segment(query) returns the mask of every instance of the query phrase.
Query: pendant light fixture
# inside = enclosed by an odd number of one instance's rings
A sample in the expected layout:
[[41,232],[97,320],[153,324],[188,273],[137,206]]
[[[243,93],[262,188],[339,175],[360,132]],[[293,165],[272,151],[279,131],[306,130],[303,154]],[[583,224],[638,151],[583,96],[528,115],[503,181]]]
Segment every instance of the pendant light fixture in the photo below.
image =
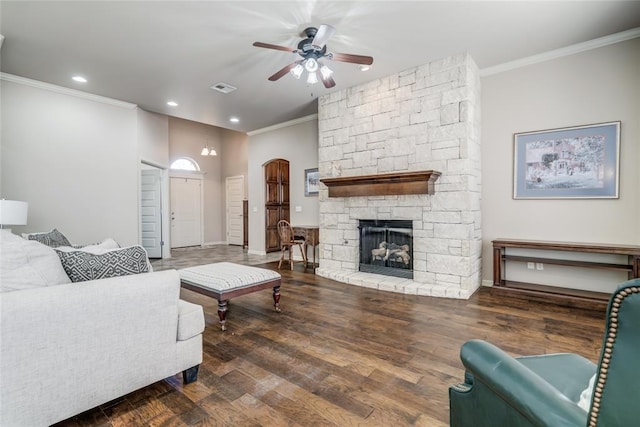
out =
[[215,149],[213,148],[209,148],[207,144],[202,150],[201,153],[202,156],[217,156],[217,153]]

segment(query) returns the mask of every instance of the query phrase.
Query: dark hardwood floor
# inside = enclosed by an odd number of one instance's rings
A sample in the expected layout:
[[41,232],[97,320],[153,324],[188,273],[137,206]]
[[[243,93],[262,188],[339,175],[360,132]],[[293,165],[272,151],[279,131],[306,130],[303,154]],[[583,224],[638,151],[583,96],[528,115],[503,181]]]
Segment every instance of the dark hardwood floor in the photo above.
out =
[[[204,335],[204,359],[197,382],[184,386],[179,374],[56,425],[63,426],[346,426],[352,425],[409,426],[448,426],[448,386],[463,380],[464,371],[458,356],[460,347],[467,339],[478,338],[488,340],[514,355],[575,352],[595,361],[599,354],[604,324],[604,312],[575,309],[492,294],[489,288],[483,288],[467,301],[396,294],[347,285],[316,276],[298,264],[293,272],[282,268],[281,314],[273,311],[270,289],[230,300],[226,333],[218,328],[217,301],[184,289],[181,298],[204,306],[207,326]],[[158,263],[156,269],[190,265],[183,257],[174,262]],[[277,270],[276,261],[261,266]]]

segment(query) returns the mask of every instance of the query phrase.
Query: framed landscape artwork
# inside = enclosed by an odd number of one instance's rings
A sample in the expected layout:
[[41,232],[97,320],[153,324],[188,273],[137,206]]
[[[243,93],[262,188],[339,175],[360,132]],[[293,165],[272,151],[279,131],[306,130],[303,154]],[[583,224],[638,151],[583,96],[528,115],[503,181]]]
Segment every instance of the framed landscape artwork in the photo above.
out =
[[317,167],[313,169],[305,169],[305,196],[311,196],[318,195],[319,191],[319,172]]
[[514,199],[618,198],[620,142],[620,122],[613,122],[514,134]]

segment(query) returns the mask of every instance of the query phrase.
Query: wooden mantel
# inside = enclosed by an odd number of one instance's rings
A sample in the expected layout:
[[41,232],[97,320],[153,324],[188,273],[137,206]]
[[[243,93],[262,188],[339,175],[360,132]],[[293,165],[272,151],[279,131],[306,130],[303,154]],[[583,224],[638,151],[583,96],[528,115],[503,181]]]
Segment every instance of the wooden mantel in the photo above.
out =
[[375,196],[385,195],[434,194],[435,192],[434,184],[441,174],[440,172],[430,170],[426,171],[417,171],[344,177],[326,178],[319,180],[329,188],[329,197]]

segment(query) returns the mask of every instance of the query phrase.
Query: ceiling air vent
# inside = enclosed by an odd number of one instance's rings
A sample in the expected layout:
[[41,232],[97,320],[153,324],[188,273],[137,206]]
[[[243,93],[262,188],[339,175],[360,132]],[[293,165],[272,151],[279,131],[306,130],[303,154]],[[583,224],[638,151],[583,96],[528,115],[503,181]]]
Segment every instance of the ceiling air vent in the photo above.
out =
[[225,83],[221,82],[211,86],[211,89],[227,94],[237,89],[237,88]]

